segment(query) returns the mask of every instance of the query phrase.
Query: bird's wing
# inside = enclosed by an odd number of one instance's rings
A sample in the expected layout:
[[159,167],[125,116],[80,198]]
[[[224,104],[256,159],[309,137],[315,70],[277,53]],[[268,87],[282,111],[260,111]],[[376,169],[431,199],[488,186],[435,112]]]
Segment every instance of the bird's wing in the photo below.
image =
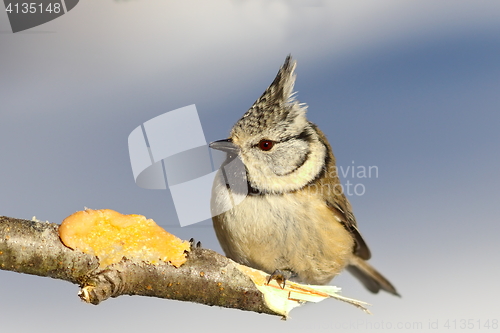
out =
[[327,205],[335,216],[343,225],[346,230],[350,232],[353,237],[355,241],[355,247],[353,250],[354,254],[362,259],[367,260],[371,258],[371,253],[366,243],[360,233],[357,227],[356,221],[352,212],[350,208],[350,203],[346,200],[344,205],[339,204],[336,200],[327,200]]

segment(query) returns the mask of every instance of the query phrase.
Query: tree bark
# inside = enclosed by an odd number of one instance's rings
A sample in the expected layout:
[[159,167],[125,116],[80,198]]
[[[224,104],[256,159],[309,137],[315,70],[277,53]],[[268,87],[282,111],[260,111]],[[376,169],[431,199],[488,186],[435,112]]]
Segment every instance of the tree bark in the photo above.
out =
[[0,216],[0,269],[55,278],[78,284],[81,288],[78,296],[88,303],[97,304],[111,297],[117,297],[121,295],[139,295],[194,302],[213,306],[213,305],[282,316],[267,306],[263,296],[249,277],[241,272],[233,261],[211,250],[194,247],[189,253],[187,262],[177,268],[169,264],[152,265],[139,261],[124,258],[121,262],[100,269],[97,257],[66,247],[60,240],[58,232],[59,224],[18,219]]

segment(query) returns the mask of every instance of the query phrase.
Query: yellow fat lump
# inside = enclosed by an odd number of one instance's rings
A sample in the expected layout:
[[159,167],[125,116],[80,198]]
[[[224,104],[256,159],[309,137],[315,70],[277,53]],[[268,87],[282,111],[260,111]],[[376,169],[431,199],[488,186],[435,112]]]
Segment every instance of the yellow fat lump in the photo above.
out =
[[164,230],[151,219],[147,219],[141,215],[125,215],[109,209],[97,210],[87,209],[75,213],[66,218],[59,227],[59,235],[62,241],[67,247],[97,256],[99,259],[101,268],[119,262],[124,257],[143,261],[152,264],[159,264],[160,261],[169,262],[177,268],[186,261],[186,251],[190,251],[190,243],[182,240]]

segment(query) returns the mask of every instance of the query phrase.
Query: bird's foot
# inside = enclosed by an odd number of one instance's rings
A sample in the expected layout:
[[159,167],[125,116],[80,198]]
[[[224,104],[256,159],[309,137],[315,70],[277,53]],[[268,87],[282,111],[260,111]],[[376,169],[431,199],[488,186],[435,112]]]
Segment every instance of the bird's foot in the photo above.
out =
[[195,240],[196,239],[192,238],[189,240],[191,249],[196,248],[200,248],[202,247],[201,242],[202,241],[198,241],[195,245]]
[[276,280],[279,286],[283,289],[285,288],[286,280],[288,280],[292,278],[297,276],[297,274],[290,269],[276,269],[269,277],[267,282],[268,286],[269,284],[272,280]]

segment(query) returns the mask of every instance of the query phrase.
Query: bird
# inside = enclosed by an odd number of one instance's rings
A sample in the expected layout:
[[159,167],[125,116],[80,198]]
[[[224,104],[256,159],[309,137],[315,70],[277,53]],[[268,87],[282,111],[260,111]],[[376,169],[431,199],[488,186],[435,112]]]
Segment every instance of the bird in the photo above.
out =
[[296,62],[289,54],[272,83],[233,127],[228,138],[210,143],[210,148],[226,152],[226,157],[215,177],[212,188],[211,205],[213,226],[219,242],[226,256],[239,263],[266,272],[280,284],[288,280],[314,285],[325,285],[345,269],[354,275],[370,292],[378,293],[381,289],[399,297],[395,288],[387,279],[368,263],[371,253],[359,230],[349,201],[343,192],[331,146],[323,132],[306,118],[307,105],[298,102],[294,91]]

